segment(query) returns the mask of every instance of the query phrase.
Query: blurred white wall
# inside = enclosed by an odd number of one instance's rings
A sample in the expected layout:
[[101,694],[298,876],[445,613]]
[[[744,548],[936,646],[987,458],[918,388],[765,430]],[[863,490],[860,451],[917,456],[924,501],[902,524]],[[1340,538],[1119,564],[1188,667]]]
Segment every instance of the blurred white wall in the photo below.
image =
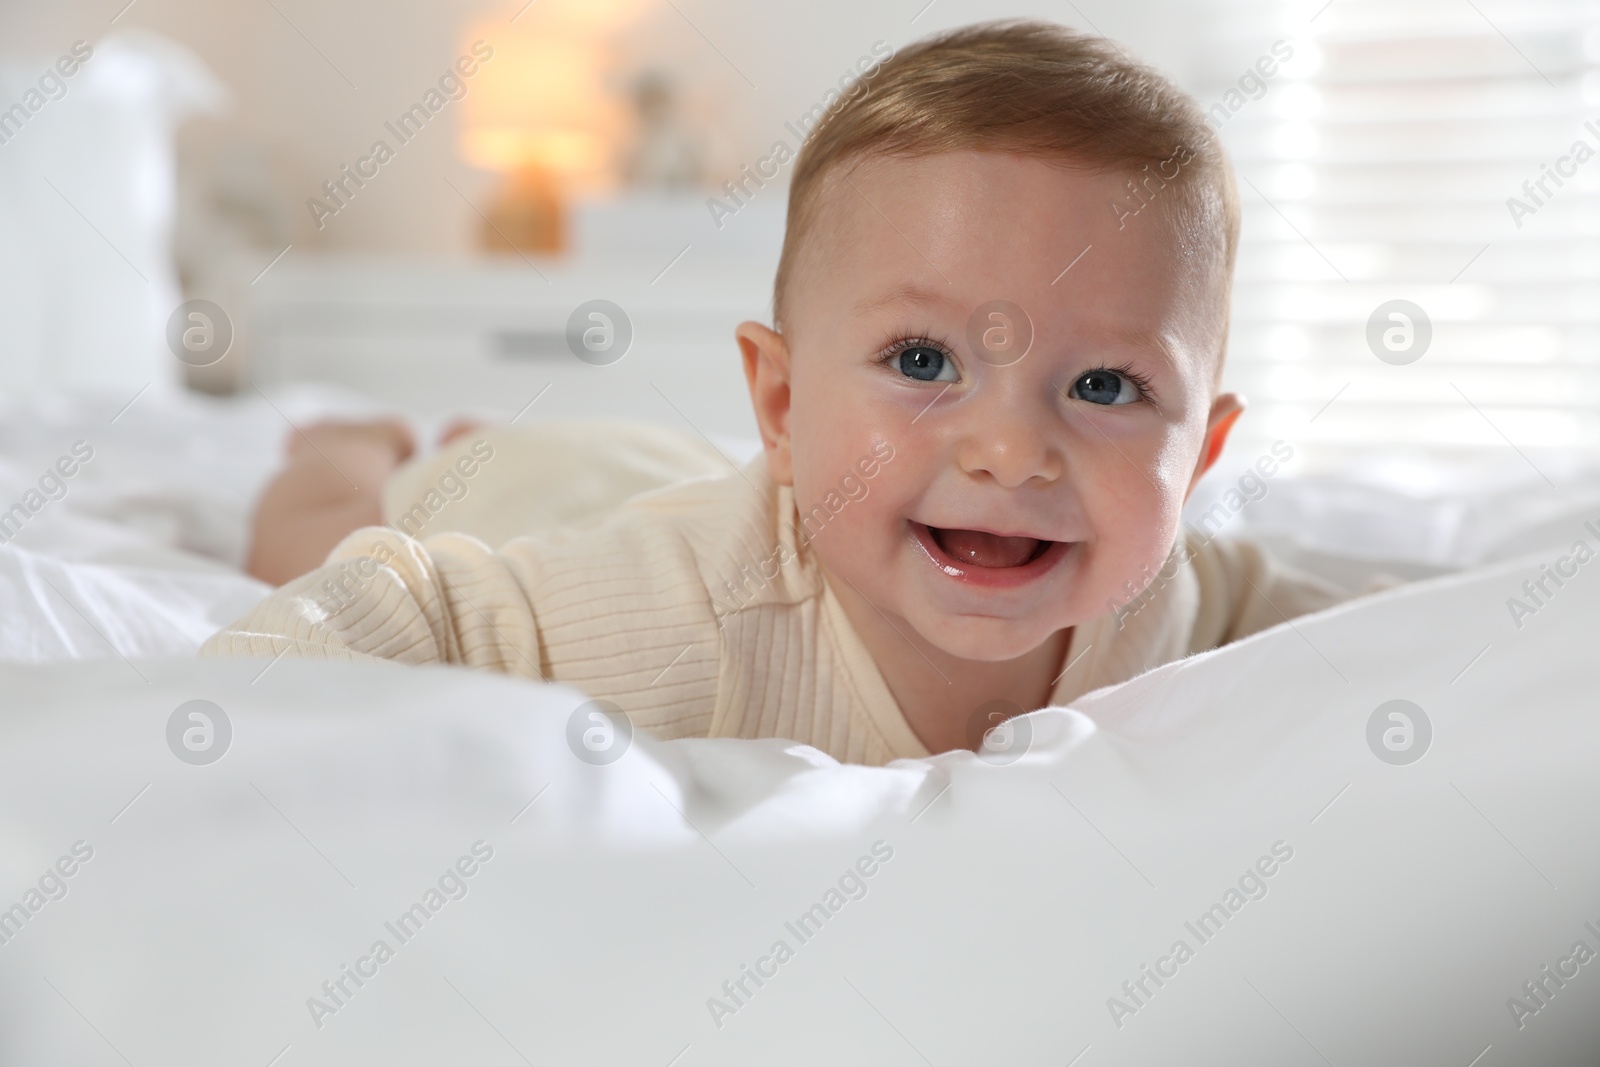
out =
[[[445,255],[471,252],[478,223],[471,208],[443,182],[444,177],[481,205],[488,198],[494,176],[468,167],[458,155],[459,109],[449,108],[415,142],[319,234],[304,203],[338,168],[366,151],[382,124],[418,98],[458,54],[466,25],[516,15],[523,0],[138,0],[123,11],[126,0],[61,0],[47,4],[6,3],[0,10],[0,51],[12,56],[52,56],[78,38],[93,41],[116,26],[142,26],[191,47],[236,94],[236,110],[224,119],[195,121],[183,132],[182,153],[189,167],[272,192],[273,202],[250,221],[263,247],[294,240],[297,247],[383,254]],[[650,53],[675,74],[715,125],[711,173],[725,178],[767,151],[789,120],[809,109],[879,39],[898,48],[931,31],[1000,16],[1038,16],[1102,31],[1185,82],[1195,66],[1187,5],[1180,0],[1089,0],[998,5],[970,0],[922,0],[866,5],[853,0],[825,0],[803,5],[750,4],[726,0],[657,0],[622,47]]]

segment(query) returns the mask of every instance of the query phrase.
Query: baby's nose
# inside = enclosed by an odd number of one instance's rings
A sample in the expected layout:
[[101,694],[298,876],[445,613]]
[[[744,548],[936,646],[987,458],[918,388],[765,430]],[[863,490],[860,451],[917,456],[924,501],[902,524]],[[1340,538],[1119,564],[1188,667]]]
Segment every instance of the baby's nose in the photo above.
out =
[[964,472],[977,476],[987,476],[1004,488],[1016,488],[1034,480],[1050,482],[1062,477],[1063,464],[1060,452],[1047,433],[1023,417],[985,420],[974,426],[965,435],[957,452],[957,460]]

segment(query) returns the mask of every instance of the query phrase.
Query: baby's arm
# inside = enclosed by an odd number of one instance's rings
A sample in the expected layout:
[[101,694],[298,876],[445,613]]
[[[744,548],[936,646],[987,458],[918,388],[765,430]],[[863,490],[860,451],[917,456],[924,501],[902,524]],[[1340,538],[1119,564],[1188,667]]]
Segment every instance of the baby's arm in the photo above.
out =
[[534,679],[564,682],[621,705],[638,725],[678,736],[703,736],[710,726],[719,675],[721,639],[715,605],[686,539],[654,515],[625,509],[600,527],[577,528],[509,541],[496,552],[474,537],[449,532],[419,542],[389,528],[371,527],[354,532],[335,548],[327,564],[273,592],[250,613],[207,641],[200,654],[272,658],[281,654],[330,659],[386,658],[412,664],[457,663]]
[[423,544],[383,527],[367,527],[350,534],[334,548],[325,565],[284,585],[244,617],[208,640],[200,654],[274,656],[286,651],[304,657],[354,659],[375,657],[416,664],[457,663],[541,678],[540,653],[532,606],[508,563],[474,538],[455,534],[440,535]]

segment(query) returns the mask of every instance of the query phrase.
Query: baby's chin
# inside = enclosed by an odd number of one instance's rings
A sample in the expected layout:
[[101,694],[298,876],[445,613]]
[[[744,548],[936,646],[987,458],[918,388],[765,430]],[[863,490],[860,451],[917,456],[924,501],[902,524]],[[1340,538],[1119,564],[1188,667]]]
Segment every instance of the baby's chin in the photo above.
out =
[[1019,658],[1037,649],[1066,627],[1031,619],[1023,620],[982,616],[939,613],[936,618],[909,619],[921,638],[949,656],[979,662],[1004,662]]

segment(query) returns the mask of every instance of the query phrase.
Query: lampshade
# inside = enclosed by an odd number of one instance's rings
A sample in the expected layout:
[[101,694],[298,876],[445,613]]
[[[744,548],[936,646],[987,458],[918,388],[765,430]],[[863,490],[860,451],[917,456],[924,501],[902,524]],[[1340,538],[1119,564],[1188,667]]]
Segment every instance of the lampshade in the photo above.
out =
[[483,64],[463,107],[461,151],[468,164],[506,174],[540,168],[568,191],[602,190],[617,185],[616,150],[630,123],[627,101],[607,81],[616,66],[615,32],[642,17],[658,0],[536,0],[508,25],[504,12],[469,24],[464,39],[488,41],[495,50],[492,60]]

